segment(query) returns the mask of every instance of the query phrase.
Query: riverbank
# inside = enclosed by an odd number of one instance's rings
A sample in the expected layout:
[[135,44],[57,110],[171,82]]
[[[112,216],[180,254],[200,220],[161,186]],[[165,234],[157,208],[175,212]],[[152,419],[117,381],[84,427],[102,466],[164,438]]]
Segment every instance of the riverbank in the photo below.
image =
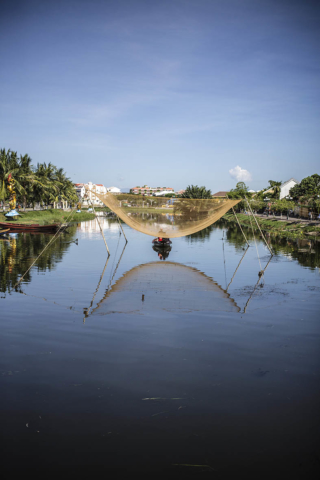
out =
[[[296,238],[305,238],[310,237],[320,241],[320,224],[314,222],[303,220],[300,221],[296,219],[289,221],[275,217],[270,217],[262,218],[260,215],[257,220],[262,231],[271,235],[276,236]],[[259,230],[252,216],[244,214],[237,214],[238,219],[242,227],[251,227],[251,221],[255,231]],[[228,222],[237,223],[236,219],[232,213],[227,213],[222,218]]]
[[55,209],[48,209],[48,210],[21,212],[21,215],[16,220],[8,219],[5,216],[1,211],[0,216],[0,222],[15,222],[25,224],[35,224],[46,225],[54,223],[65,223],[66,221],[70,222],[91,220],[95,218],[95,214],[84,212],[78,213],[74,212],[70,217],[70,211],[66,211]]

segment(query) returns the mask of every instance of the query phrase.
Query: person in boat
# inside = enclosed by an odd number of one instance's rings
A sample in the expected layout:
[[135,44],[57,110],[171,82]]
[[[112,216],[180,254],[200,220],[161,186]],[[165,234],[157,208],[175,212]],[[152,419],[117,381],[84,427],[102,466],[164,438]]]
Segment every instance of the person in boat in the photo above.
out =
[[165,245],[166,244],[170,244],[172,243],[169,238],[159,237],[157,238],[155,238],[152,242],[152,243],[157,244],[161,244]]

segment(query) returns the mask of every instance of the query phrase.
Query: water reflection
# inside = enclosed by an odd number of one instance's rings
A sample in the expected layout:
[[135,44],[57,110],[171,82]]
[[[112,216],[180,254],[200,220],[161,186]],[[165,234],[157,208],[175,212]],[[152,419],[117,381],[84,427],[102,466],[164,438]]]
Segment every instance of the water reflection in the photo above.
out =
[[192,243],[200,241],[200,242],[204,242],[204,241],[209,239],[213,231],[217,228],[219,228],[216,223],[200,231],[193,234],[189,235],[184,238],[186,238],[188,242]]
[[[91,239],[97,235],[95,234],[100,234],[100,230],[98,221],[95,217],[95,219],[88,221],[79,223],[77,226],[78,230],[85,233],[87,237]],[[102,229],[108,229],[109,233],[115,233],[119,232],[119,223],[116,217],[108,217],[103,214],[103,212],[96,212],[103,215],[99,215],[99,219]]]
[[188,313],[197,311],[201,312],[218,311],[232,311],[239,312],[240,309],[233,298],[217,283],[213,279],[196,269],[185,265],[173,262],[149,262],[135,267],[127,272],[108,289],[102,299],[92,311],[93,314],[105,315],[109,313],[148,313],[155,315],[162,311],[171,312],[183,312]]
[[166,260],[169,256],[169,254],[171,250],[171,246],[162,247],[156,246],[152,246],[153,250],[157,253],[159,260]]
[[[17,283],[21,275],[25,273],[34,261],[44,249],[52,237],[50,234],[38,233],[20,233],[9,235],[7,239],[2,239],[0,243],[0,260],[1,266],[0,291],[4,293],[10,293]],[[43,272],[54,269],[57,263],[61,261],[64,255],[75,240],[76,234],[76,225],[73,225],[60,235],[40,256],[35,266],[36,272]],[[33,268],[26,273],[24,279],[24,283],[31,283]],[[22,292],[22,284],[17,285],[17,291]]]
[[[298,261],[300,265],[313,269],[320,267],[320,242],[315,238],[295,239],[277,236],[278,237],[272,237],[267,234],[267,240],[272,246],[273,251],[276,257],[282,255]],[[237,250],[244,250],[246,247],[246,242],[241,232],[236,224],[231,224],[222,220],[221,220],[213,226],[213,230],[216,228],[224,230],[227,242],[235,246]],[[254,245],[254,237],[250,228],[244,228],[245,234],[252,245]],[[212,229],[209,233],[207,238],[211,237],[210,236]],[[193,241],[190,237],[187,241]]]
[[[25,273],[32,263],[39,255],[50,240],[50,234],[40,234],[20,233],[0,238],[0,260],[1,268],[0,291],[4,293],[9,292],[14,288],[21,275]],[[94,220],[73,225],[69,227],[68,231],[63,233],[44,252],[37,261],[34,269],[30,270],[24,278],[24,284],[32,281],[32,272],[43,272],[52,270],[68,250],[71,242],[76,239],[77,231],[84,232],[86,237],[101,239],[98,222]],[[313,238],[307,239],[274,238],[268,237],[277,258],[284,255],[288,258],[295,260],[301,265],[313,269],[320,267],[320,243]],[[245,251],[247,247],[244,237],[236,224],[227,223],[222,220],[199,232],[185,237],[184,241],[191,243],[208,241],[215,231],[221,230],[221,238],[223,242],[233,245],[237,251]],[[102,216],[100,221],[107,237],[111,234],[120,232],[117,218]],[[165,251],[152,247],[159,260],[167,260],[171,253],[171,248]],[[251,229],[246,229],[245,233],[250,243],[254,246],[254,238]],[[158,214],[147,214],[149,220],[158,221]],[[162,215],[168,221],[172,221],[170,214]],[[21,291],[20,284],[17,291]]]

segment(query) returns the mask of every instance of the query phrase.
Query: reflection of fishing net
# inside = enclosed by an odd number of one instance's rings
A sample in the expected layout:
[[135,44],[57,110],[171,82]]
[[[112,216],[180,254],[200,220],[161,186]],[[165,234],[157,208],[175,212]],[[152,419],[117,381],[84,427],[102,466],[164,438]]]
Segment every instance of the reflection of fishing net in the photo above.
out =
[[104,297],[92,312],[101,315],[112,313],[149,313],[157,315],[162,311],[191,313],[197,311],[207,312],[214,311],[239,311],[239,307],[226,291],[219,286],[214,280],[194,268],[174,262],[150,262],[133,268],[118,279],[112,287],[108,289]]
[[128,225],[136,230],[151,236],[172,238],[179,237],[195,233],[209,226],[218,220],[231,208],[237,204],[241,200],[232,200],[225,198],[203,199],[172,198],[162,197],[150,197],[137,195],[123,194],[111,194],[113,193],[99,194],[93,191],[91,192],[114,212]]

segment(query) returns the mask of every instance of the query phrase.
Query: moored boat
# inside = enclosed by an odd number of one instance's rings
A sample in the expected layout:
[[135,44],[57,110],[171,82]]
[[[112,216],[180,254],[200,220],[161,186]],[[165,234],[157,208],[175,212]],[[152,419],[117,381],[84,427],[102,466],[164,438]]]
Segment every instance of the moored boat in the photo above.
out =
[[45,232],[50,233],[55,232],[60,228],[60,224],[50,224],[46,225],[32,224],[22,224],[14,222],[15,223],[4,222],[0,223],[0,228],[4,228],[9,231],[13,233],[16,232]]
[[172,243],[169,238],[163,238],[159,237],[152,240],[153,246],[159,247],[162,248],[168,248],[170,247]]

